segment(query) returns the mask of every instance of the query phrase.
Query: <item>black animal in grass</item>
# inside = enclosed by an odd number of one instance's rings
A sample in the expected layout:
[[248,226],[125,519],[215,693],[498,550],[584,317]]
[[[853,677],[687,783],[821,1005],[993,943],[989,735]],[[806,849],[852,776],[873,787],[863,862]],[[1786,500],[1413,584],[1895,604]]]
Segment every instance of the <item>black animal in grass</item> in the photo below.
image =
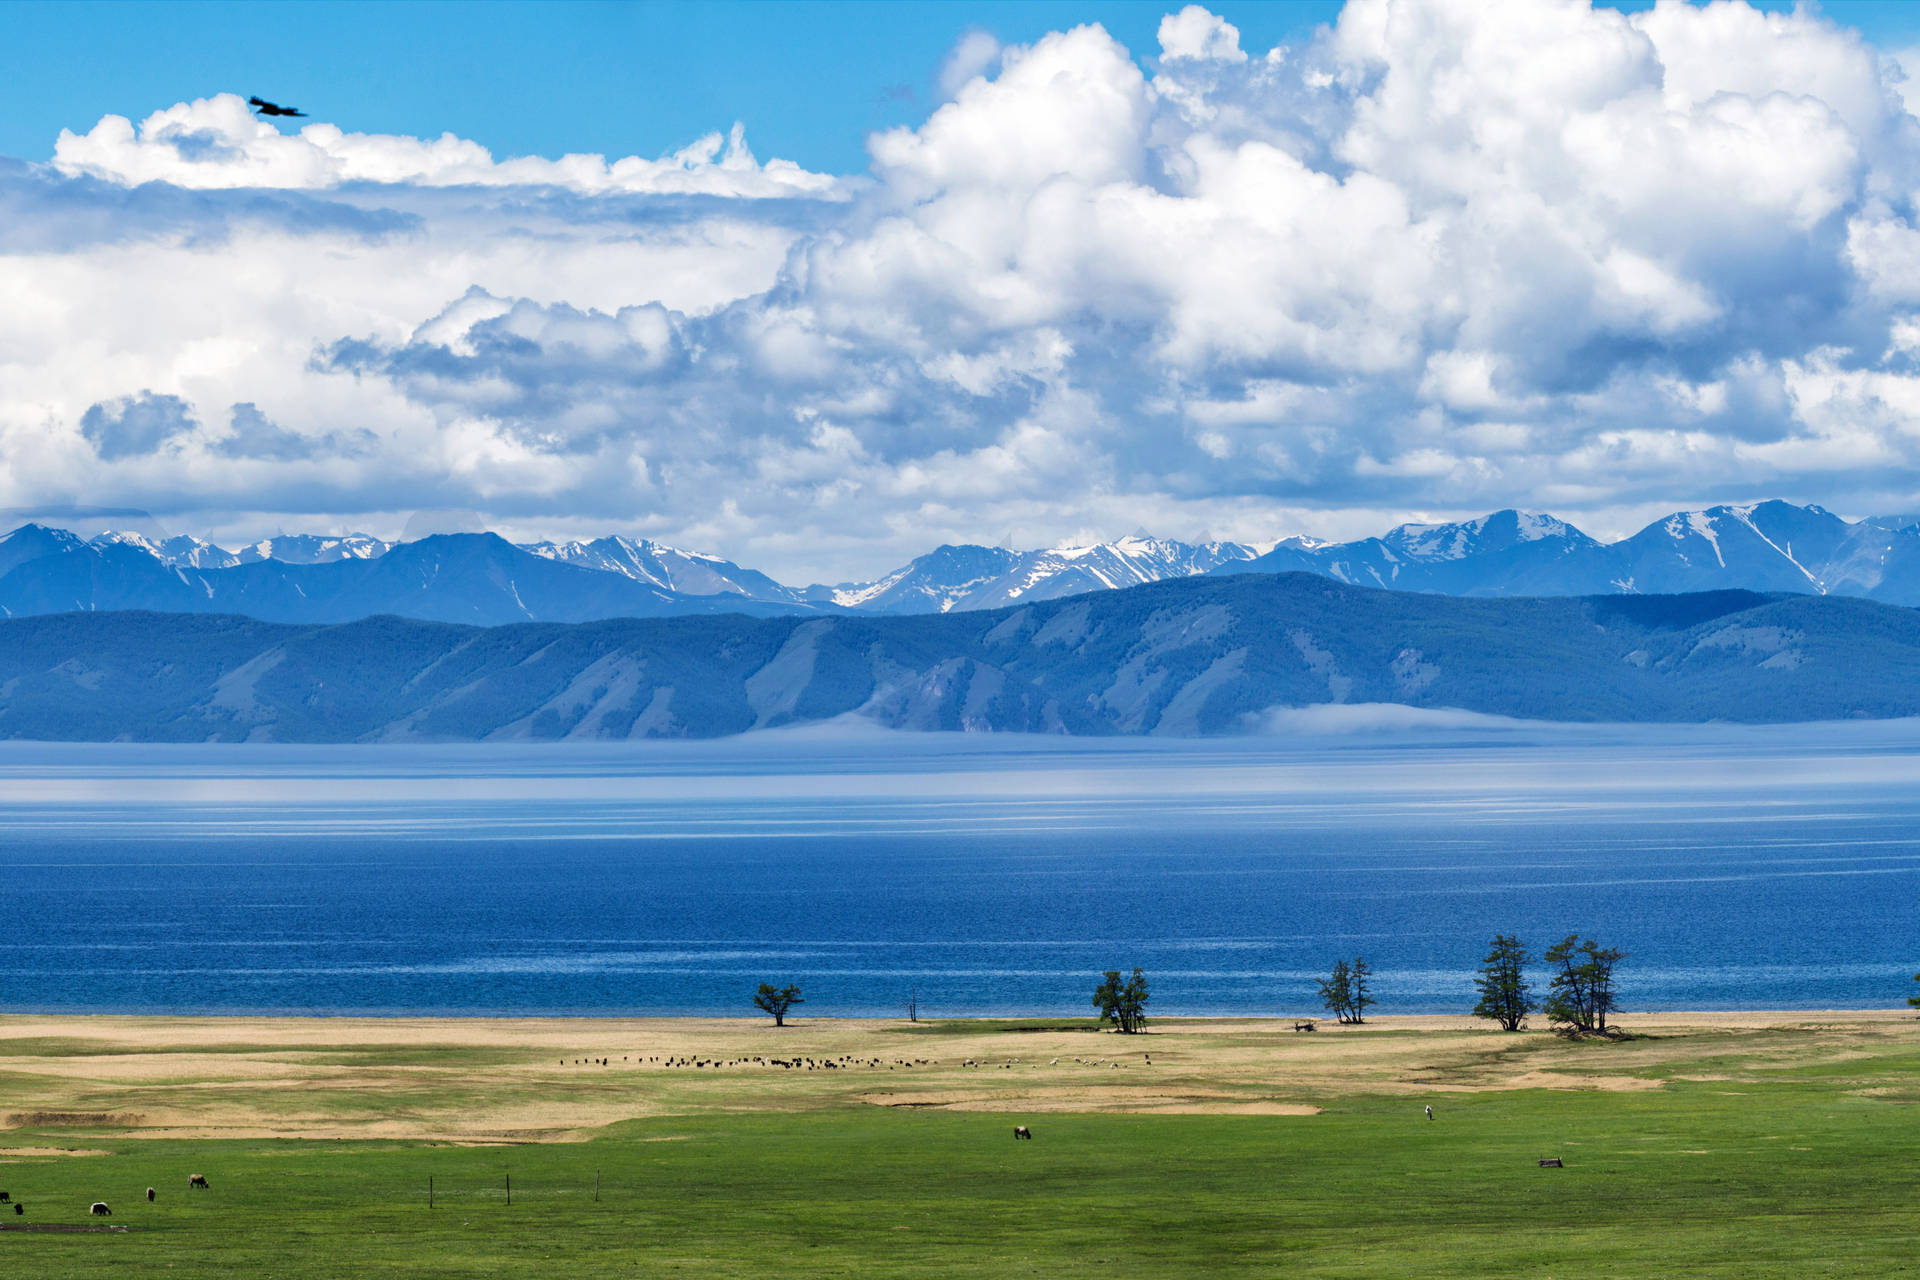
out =
[[1028,1126],[1021,1125],[1014,1128],[1014,1136],[1016,1140],[1031,1140],[1033,1136]]
[[196,1173],[190,1175],[189,1182],[190,1189],[209,1189],[209,1185],[204,1175]]
[[296,108],[282,106],[268,101],[256,96],[251,96],[248,103],[255,109],[256,114],[263,116],[286,117],[304,117],[307,113]]
[[112,1216],[112,1212],[108,1205],[104,1202],[93,1202],[90,1209],[90,1214],[94,1216]]
[[146,1198],[149,1203],[153,1203],[156,1198],[156,1189],[150,1186],[146,1190]]

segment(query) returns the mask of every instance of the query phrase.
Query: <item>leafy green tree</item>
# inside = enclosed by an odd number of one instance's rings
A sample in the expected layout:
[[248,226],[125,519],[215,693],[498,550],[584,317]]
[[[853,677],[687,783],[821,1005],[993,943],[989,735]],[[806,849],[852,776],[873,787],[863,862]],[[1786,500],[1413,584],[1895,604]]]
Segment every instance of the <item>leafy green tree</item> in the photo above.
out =
[[1319,993],[1324,1006],[1341,1024],[1345,1024],[1352,997],[1351,973],[1347,961],[1339,960],[1334,965],[1329,978],[1318,982]]
[[783,988],[777,988],[768,983],[761,983],[753,999],[754,1005],[773,1016],[777,1027],[784,1026],[784,1018],[791,1007],[804,1002],[799,985],[789,985]]
[[1506,1032],[1524,1030],[1527,1015],[1539,1007],[1524,971],[1533,958],[1515,935],[1495,935],[1475,982],[1480,998],[1473,1011],[1475,1016],[1497,1021]]
[[1614,970],[1627,954],[1615,948],[1600,948],[1594,941],[1571,934],[1544,953],[1543,960],[1553,970],[1543,1011],[1556,1028],[1567,1034],[1607,1034],[1607,1015],[1617,1010],[1617,993],[1614,986]]
[[1121,1033],[1132,1034],[1144,1028],[1146,1021],[1144,1009],[1149,997],[1148,984],[1141,969],[1135,966],[1130,978],[1123,982],[1120,970],[1105,971],[1104,980],[1094,993],[1092,1003],[1100,1012],[1102,1019],[1117,1027]]
[[1359,1024],[1363,1022],[1366,1008],[1375,1002],[1371,996],[1368,981],[1371,974],[1370,967],[1363,957],[1356,957],[1351,967],[1352,998],[1350,1023]]
[[[1906,999],[1910,1007],[1920,1008],[1920,996],[1911,996]],[[1920,974],[1916,974],[1914,980],[1920,983]]]
[[1363,957],[1358,957],[1350,965],[1344,960],[1336,961],[1328,979],[1320,981],[1318,985],[1323,1005],[1344,1025],[1363,1023],[1365,1008],[1373,1003],[1368,982],[1372,970]]

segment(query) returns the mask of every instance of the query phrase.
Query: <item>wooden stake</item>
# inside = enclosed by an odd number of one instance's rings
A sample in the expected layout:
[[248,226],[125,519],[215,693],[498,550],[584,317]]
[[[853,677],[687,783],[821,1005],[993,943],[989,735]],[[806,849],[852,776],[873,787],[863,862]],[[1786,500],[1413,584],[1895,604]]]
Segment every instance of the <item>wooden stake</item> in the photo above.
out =
[[509,1173],[506,1177],[506,1201],[507,1205],[511,1206],[511,1178]]

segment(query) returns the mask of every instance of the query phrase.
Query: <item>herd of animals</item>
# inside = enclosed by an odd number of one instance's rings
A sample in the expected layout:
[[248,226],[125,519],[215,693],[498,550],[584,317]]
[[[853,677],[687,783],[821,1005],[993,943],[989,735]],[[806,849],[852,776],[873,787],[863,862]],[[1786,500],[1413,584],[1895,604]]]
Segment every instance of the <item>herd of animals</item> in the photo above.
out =
[[[25,1202],[13,1200],[10,1191],[0,1190],[0,1204],[11,1204],[15,1215],[24,1216],[26,1211]],[[96,1201],[91,1204],[89,1211],[90,1215],[99,1217],[112,1216],[112,1210],[105,1201]],[[206,1190],[210,1189],[209,1184],[204,1175],[196,1173],[189,1176],[188,1185],[190,1190],[195,1189]],[[158,1199],[155,1187],[148,1186],[145,1191],[146,1200],[151,1203]]]
[[[793,1057],[785,1058],[758,1056],[722,1059],[675,1056],[623,1057],[622,1062],[637,1066],[653,1065],[668,1068],[720,1069],[744,1066],[758,1066],[792,1070],[829,1070],[856,1067],[898,1069],[940,1065],[939,1059],[888,1059],[842,1055],[836,1058]],[[1016,1056],[998,1064],[970,1057],[961,1064],[968,1068],[997,1067],[1009,1070],[1024,1063]],[[1076,1056],[1072,1060],[1076,1065],[1119,1068],[1131,1065],[1118,1059],[1085,1059]],[[609,1057],[558,1059],[559,1065],[611,1066]],[[1143,1054],[1143,1065],[1152,1066],[1151,1054]],[[1046,1065],[1057,1066],[1062,1060],[1056,1056]]]

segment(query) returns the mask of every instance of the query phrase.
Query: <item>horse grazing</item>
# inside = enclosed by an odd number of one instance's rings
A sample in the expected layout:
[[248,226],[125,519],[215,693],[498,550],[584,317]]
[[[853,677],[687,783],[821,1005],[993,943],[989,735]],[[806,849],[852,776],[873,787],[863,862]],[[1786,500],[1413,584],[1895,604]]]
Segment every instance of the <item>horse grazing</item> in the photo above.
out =
[[201,1189],[209,1189],[209,1185],[204,1175],[196,1174],[190,1175],[189,1184],[190,1189],[196,1188]]
[[1014,1128],[1014,1137],[1018,1140],[1022,1139],[1031,1140],[1032,1136],[1031,1132],[1028,1126],[1021,1125]]
[[111,1216],[111,1211],[108,1205],[104,1202],[94,1202],[90,1208],[90,1214],[94,1216]]

